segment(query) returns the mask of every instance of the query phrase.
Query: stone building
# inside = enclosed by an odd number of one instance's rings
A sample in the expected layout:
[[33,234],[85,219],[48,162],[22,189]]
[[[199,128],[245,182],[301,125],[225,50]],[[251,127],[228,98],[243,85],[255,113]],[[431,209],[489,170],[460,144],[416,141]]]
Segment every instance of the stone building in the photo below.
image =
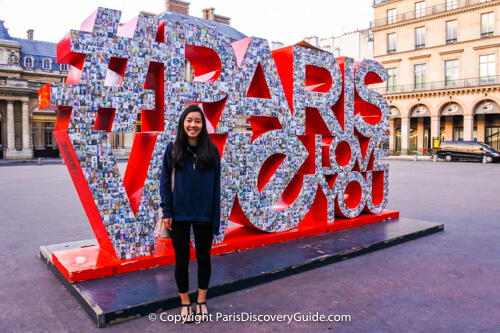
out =
[[0,20],[0,142],[1,146],[0,153],[0,158],[15,159],[27,159],[40,156],[58,156],[57,144],[52,134],[57,116],[54,112],[38,111],[37,107],[38,101],[38,89],[48,82],[62,82],[67,74],[68,66],[56,64],[56,44],[34,40],[34,30],[28,30],[26,39],[12,37],[5,26],[4,21]]
[[[26,39],[11,36],[5,26],[4,21],[0,20],[0,158],[11,159],[28,159],[36,157],[56,157],[60,155],[53,133],[57,117],[56,111],[38,111],[38,89],[49,82],[64,82],[68,71],[68,65],[56,64],[56,43],[34,40],[34,30],[28,30]],[[247,37],[229,25],[230,18],[215,14],[214,8],[208,8],[203,10],[204,19],[195,17],[189,15],[189,2],[178,0],[165,0],[166,12],[159,14],[161,19],[183,20],[197,24],[204,24],[217,29],[234,41]],[[134,133],[109,133],[108,136],[115,155],[128,155],[132,147]],[[242,118],[238,123],[240,132],[249,128],[248,120]],[[186,64],[186,78],[192,79],[193,75],[192,65]],[[141,131],[141,120],[138,116],[136,131]],[[65,32],[61,31],[61,38]]]
[[500,146],[500,101],[498,67],[498,54],[500,43],[500,0],[373,0],[374,20],[370,25],[374,36],[374,59],[379,62],[388,70],[389,80],[376,88],[388,100],[391,110],[389,150],[395,154],[426,154],[441,140],[475,140],[487,143],[498,150]]

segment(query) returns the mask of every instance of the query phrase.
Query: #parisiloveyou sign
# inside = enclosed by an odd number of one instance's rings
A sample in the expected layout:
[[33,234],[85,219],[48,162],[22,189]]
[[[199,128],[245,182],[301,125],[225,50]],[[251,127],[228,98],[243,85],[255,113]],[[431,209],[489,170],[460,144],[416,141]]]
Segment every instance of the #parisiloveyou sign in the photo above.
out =
[[[383,97],[368,88],[367,84],[385,81],[388,73],[379,63],[368,59],[359,63],[345,57],[336,59],[332,54],[308,47],[295,45],[271,51],[266,40],[250,37],[234,42],[215,28],[201,21],[197,25],[184,20],[174,21],[143,14],[120,26],[120,11],[98,8],[82,25],[80,30],[72,30],[57,44],[57,60],[70,66],[66,83],[50,83],[39,90],[39,109],[59,110],[54,134],[101,249],[120,259],[129,259],[153,254],[156,241],[154,231],[160,201],[159,182],[163,157],[167,144],[175,138],[178,119],[187,104],[198,103],[204,111],[210,135],[221,153],[221,234],[214,239],[215,244],[224,242],[228,220],[270,233],[288,232],[307,222],[334,224],[340,219],[352,219],[364,213],[378,214],[386,207],[388,194],[388,165],[379,163],[381,142],[388,140],[389,107]],[[134,133],[139,118],[142,126],[135,136],[125,174],[121,176],[106,133]],[[247,134],[234,132],[238,118],[248,119],[252,128]],[[194,67],[194,80],[186,78],[187,61]]]

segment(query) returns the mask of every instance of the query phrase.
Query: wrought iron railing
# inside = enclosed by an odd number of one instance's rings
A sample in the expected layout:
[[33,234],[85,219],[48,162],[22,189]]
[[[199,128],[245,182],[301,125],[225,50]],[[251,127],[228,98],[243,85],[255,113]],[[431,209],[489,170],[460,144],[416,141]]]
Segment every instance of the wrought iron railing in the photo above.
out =
[[[396,15],[376,20],[370,22],[370,28],[376,28],[392,24],[398,23],[432,15],[454,10],[467,7],[476,5],[482,3],[490,2],[499,0],[457,0],[455,1],[441,4],[416,11],[409,12]],[[373,0],[373,6],[393,1],[394,0]]]
[[481,38],[488,38],[493,37],[493,32],[488,32],[484,33],[481,33]]
[[496,76],[489,76],[454,80],[431,82],[415,84],[391,86],[372,88],[371,89],[383,95],[420,92],[438,90],[455,89],[476,87],[492,85],[500,85],[500,75]]

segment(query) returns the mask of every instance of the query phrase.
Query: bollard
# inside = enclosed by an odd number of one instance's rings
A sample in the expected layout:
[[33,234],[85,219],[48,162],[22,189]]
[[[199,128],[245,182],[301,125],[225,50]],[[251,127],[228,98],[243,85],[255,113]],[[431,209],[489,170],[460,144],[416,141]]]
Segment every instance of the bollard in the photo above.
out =
[[484,164],[488,163],[487,162],[487,158],[484,154],[482,160],[483,165]]
[[433,157],[433,162],[437,162],[438,161],[438,157],[437,154],[434,154]]
[[418,155],[414,155],[414,161],[418,161]]
[[39,157],[37,160],[37,164],[40,165],[42,165],[42,159]]

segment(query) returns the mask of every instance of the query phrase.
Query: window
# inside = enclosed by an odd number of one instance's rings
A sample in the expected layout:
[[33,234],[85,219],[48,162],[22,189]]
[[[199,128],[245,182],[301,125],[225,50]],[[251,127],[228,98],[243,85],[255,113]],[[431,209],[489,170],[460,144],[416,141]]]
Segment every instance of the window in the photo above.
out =
[[492,147],[497,150],[500,150],[500,127],[486,127],[485,130],[485,142]]
[[486,13],[481,15],[481,38],[483,38],[492,37],[494,32],[494,21],[493,12],[489,12],[491,13]]
[[425,47],[425,27],[420,27],[415,29],[415,49],[420,49]]
[[389,9],[391,10],[387,10],[387,24],[392,24],[396,22],[396,9]]
[[457,86],[458,84],[459,74],[458,59],[454,59],[456,60],[451,60],[445,61],[445,86],[448,87],[453,86]]
[[387,35],[387,52],[388,54],[395,53],[396,51],[396,33],[392,33]]
[[387,82],[387,91],[395,91],[397,86],[397,68],[391,68],[389,69],[388,70],[388,77],[389,75]]
[[447,21],[446,24],[446,44],[452,44],[457,42],[457,31],[458,21],[456,20],[452,20],[454,21]]
[[448,11],[453,10],[458,8],[458,1],[456,0],[446,0],[446,11]]
[[453,141],[463,141],[464,139],[464,134],[463,136],[464,130],[463,132],[463,127],[454,127],[453,130]]
[[422,64],[418,65],[414,65],[414,88],[417,89],[425,89],[426,81],[426,64]]
[[42,62],[42,68],[46,70],[52,69],[51,68],[51,61],[48,59],[44,59]]
[[415,2],[415,18],[419,18],[420,17],[425,16],[425,1]]
[[43,138],[45,147],[52,147],[54,146],[53,137],[53,133],[55,125],[55,123],[51,122],[47,122],[43,123],[43,130],[42,128],[43,134]]
[[493,83],[495,80],[495,64],[496,66],[495,54],[492,54],[488,55],[483,55],[479,57],[479,69],[480,83]]
[[68,71],[69,69],[69,65],[65,64],[60,64],[60,70],[63,71]]
[[30,68],[34,66],[34,62],[32,57],[27,57],[24,59],[24,63],[25,67],[29,67]]

